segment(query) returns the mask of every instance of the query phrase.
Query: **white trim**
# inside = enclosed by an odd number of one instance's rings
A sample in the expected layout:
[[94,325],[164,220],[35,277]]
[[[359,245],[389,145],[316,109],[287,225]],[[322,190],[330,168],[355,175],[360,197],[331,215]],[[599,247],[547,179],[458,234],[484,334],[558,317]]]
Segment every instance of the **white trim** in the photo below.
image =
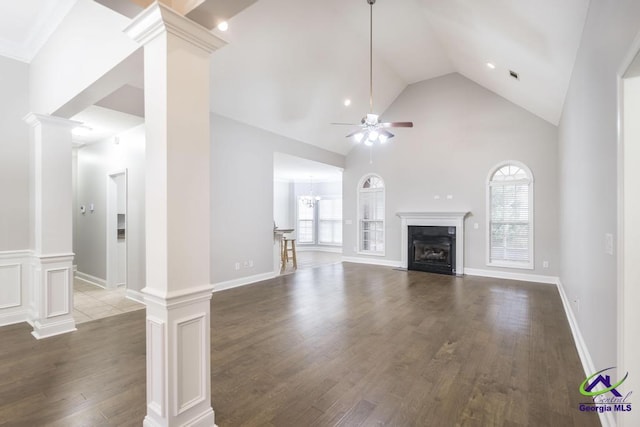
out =
[[[534,261],[535,248],[534,244],[535,238],[535,207],[534,192],[535,194],[534,176],[530,168],[525,164],[516,160],[507,160],[499,163],[490,170],[486,180],[486,199],[485,203],[486,215],[486,243],[486,266],[533,270],[535,267],[535,259]],[[495,185],[498,186],[503,184],[503,182],[499,182],[495,184],[492,180],[493,175],[501,168],[510,165],[518,166],[528,174],[528,179],[524,180],[510,181],[504,181],[505,185],[516,183],[528,183],[529,213],[529,242],[528,240],[529,261],[525,263],[523,262],[499,260],[495,261],[491,261],[491,187]]]
[[324,246],[308,245],[297,245],[296,248],[297,252],[309,252],[314,251],[318,252],[339,253],[343,252],[342,246],[332,246],[328,245]]
[[486,270],[466,267],[465,270],[466,275],[474,276],[495,278],[530,282],[552,284],[556,284],[558,280],[558,277],[523,273],[499,271],[497,270]]
[[[632,325],[638,318],[637,312],[629,313],[628,307],[625,302],[625,291],[636,284],[625,282],[625,260],[628,256],[631,261],[631,255],[625,255],[625,168],[625,142],[624,114],[625,94],[624,83],[627,78],[637,78],[637,76],[625,76],[635,61],[640,49],[640,32],[638,32],[626,53],[616,73],[617,95],[617,156],[616,160],[617,178],[617,250],[616,254],[617,286],[617,367],[623,370],[627,370],[627,359],[634,357],[625,353],[625,346],[626,324],[630,321]],[[619,426],[629,425],[624,416],[618,416]]]
[[[573,337],[576,348],[586,377],[591,375],[596,372],[593,361],[580,329],[577,321],[572,310],[570,302],[565,292],[560,278],[557,278],[556,284]],[[609,412],[604,413],[598,412],[601,423],[603,427],[615,427],[616,423],[613,414]]]
[[230,280],[222,282],[215,283],[214,286],[213,292],[215,292],[247,285],[267,280],[274,278],[278,276],[278,274],[273,272],[264,273]]
[[130,289],[126,289],[125,293],[125,297],[128,299],[141,304],[146,305],[146,304],[143,293],[137,290]]
[[398,268],[401,267],[401,261],[372,258],[356,257],[348,257],[342,256],[342,262],[346,262],[362,264],[378,265],[379,266],[394,267]]
[[[18,250],[16,251],[0,251],[0,269],[8,268],[17,272],[16,281],[10,280],[2,285],[5,291],[3,299],[5,303],[3,307],[0,307],[0,326],[4,326],[17,323],[28,321],[31,313],[29,296],[30,282],[30,263],[33,252],[29,250]],[[15,292],[16,301],[8,301],[6,297],[9,295],[8,288],[12,288]]]
[[106,280],[84,273],[77,271],[75,273],[75,278],[96,286],[103,288],[106,288]]

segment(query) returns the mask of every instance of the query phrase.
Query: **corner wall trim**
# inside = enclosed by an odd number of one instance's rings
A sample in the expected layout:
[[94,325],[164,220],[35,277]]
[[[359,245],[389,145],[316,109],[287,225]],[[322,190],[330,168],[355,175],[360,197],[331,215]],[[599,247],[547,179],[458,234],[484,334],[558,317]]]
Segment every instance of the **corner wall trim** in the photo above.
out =
[[478,269],[465,267],[463,272],[467,275],[485,277],[505,279],[538,283],[552,284],[557,285],[559,279],[555,276],[548,276],[532,274],[490,270]]
[[278,274],[273,272],[264,273],[230,280],[222,282],[215,283],[213,292],[216,292],[224,290],[247,285],[266,280],[274,278],[278,276]]
[[77,271],[75,273],[75,278],[79,279],[90,284],[101,287],[102,288],[106,288],[106,280],[84,273]]
[[[576,348],[586,377],[596,372],[592,358],[585,342],[570,304],[570,302],[566,294],[560,278],[558,278],[556,282],[557,287],[574,340]],[[616,427],[616,422],[611,412],[602,413],[598,412],[601,423],[603,427]]]
[[356,257],[348,257],[342,256],[342,262],[347,262],[363,264],[367,264],[383,266],[392,267],[401,267],[401,261],[381,259],[374,258]]

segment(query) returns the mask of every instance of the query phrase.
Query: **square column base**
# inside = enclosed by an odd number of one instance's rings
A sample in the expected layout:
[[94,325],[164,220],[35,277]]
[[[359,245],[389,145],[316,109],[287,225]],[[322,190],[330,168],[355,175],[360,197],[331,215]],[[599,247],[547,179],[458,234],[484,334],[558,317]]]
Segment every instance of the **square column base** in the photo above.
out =
[[169,295],[161,295],[151,288],[142,289],[146,305],[147,366],[147,413],[143,425],[147,427],[171,427],[176,426],[215,427],[214,411],[211,406],[210,365],[210,302],[213,286],[206,286],[173,292]]
[[36,339],[41,339],[70,332],[77,330],[73,316],[73,254],[64,254],[62,255],[34,255],[31,261],[32,287],[30,291],[30,311],[29,322],[34,328],[32,334]]

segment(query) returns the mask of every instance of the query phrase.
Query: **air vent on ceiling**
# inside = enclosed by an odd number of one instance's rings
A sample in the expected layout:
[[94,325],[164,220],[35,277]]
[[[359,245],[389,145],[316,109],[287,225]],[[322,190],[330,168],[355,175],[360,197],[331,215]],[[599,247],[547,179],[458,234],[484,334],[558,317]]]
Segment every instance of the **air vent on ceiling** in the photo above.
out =
[[511,77],[517,80],[519,80],[519,74],[516,72],[512,70],[509,70],[509,73]]

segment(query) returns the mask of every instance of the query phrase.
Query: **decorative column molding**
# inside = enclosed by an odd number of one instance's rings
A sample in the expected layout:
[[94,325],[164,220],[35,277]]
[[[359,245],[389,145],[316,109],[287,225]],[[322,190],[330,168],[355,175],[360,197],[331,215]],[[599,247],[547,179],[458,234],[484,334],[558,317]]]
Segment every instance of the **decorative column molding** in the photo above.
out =
[[210,192],[209,188],[210,138],[209,64],[211,52],[225,44],[206,29],[160,3],[154,3],[134,19],[124,32],[144,46],[145,74],[146,167],[146,190],[146,249],[147,283],[143,291],[147,309],[147,414],[144,421],[145,427],[178,426],[210,427],[216,424],[211,402],[210,361],[210,300],[213,288],[210,282]]
[[23,119],[30,128],[31,160],[31,187],[32,207],[31,222],[33,254],[30,261],[29,314],[29,322],[34,328],[32,335],[40,339],[76,330],[73,314],[73,270],[72,235],[72,129],[81,123],[51,116],[30,113]]

